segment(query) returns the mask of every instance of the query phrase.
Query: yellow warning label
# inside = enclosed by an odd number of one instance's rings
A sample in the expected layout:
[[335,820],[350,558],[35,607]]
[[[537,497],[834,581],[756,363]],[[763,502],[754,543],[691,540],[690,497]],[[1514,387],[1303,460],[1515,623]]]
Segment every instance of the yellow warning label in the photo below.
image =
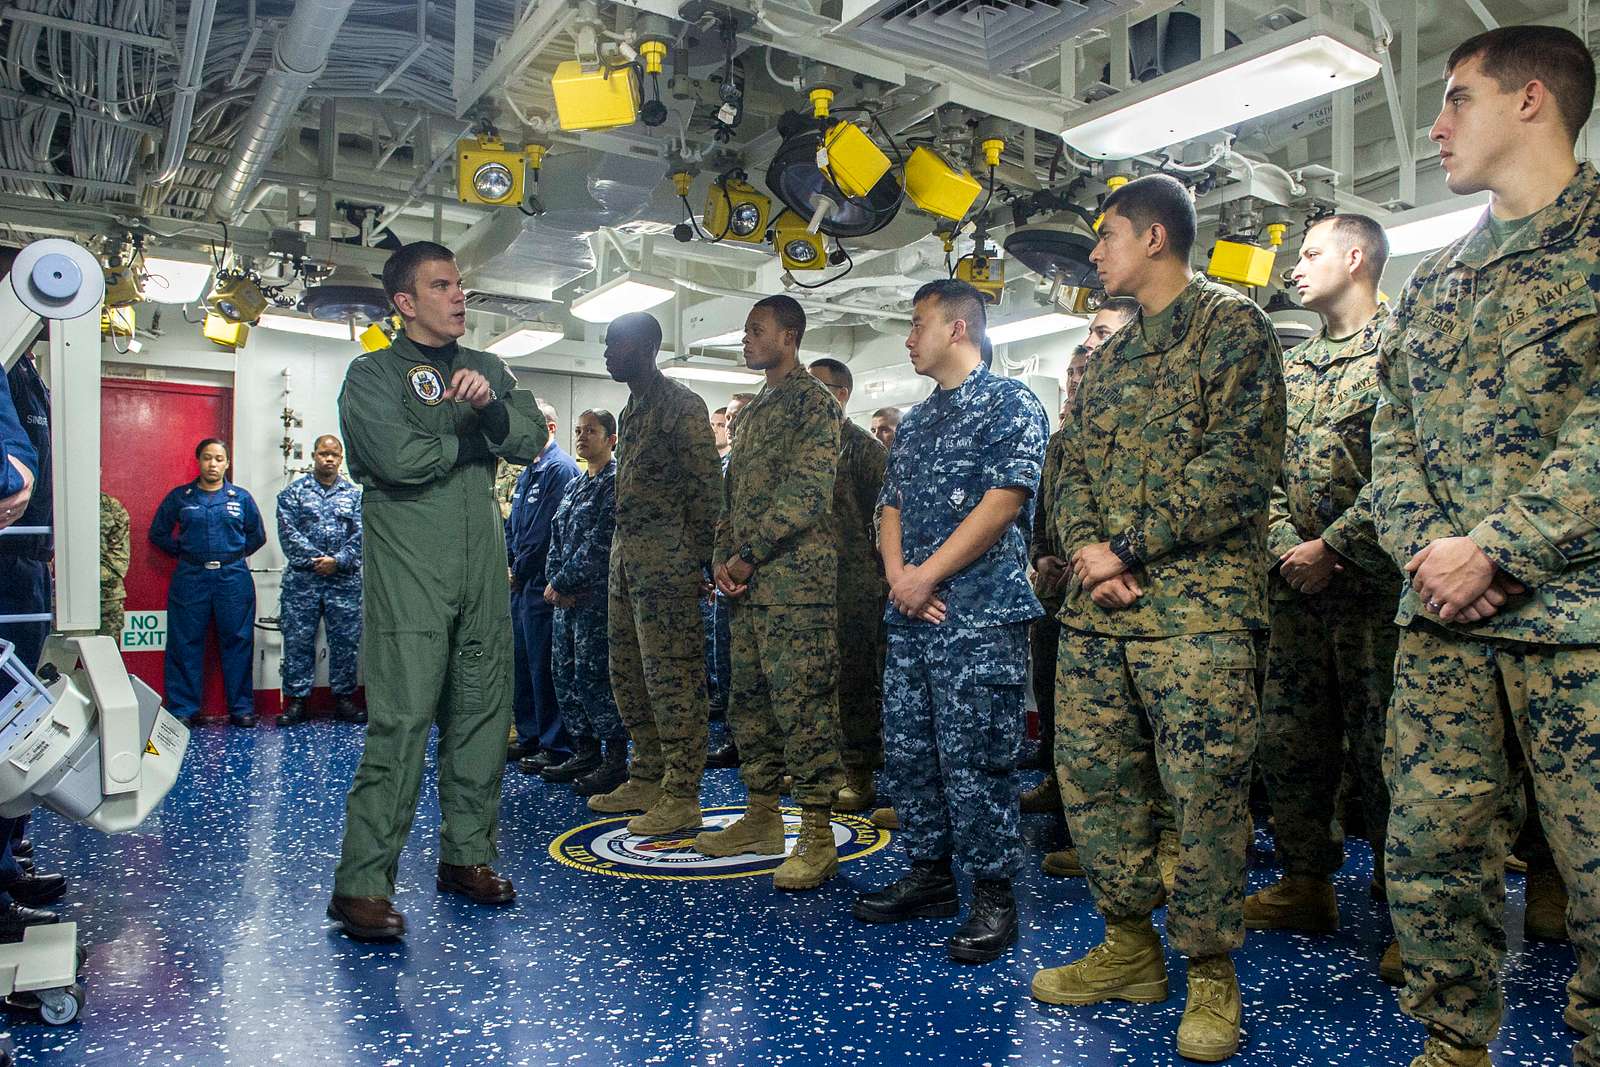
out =
[[155,756],[159,756],[160,754],[151,741],[147,740],[145,751],[145,754]]

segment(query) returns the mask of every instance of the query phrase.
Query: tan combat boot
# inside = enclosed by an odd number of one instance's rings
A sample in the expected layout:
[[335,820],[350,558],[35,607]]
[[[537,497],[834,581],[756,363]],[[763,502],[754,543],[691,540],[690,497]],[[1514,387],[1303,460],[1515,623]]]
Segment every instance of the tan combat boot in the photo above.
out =
[[1027,814],[1041,814],[1062,811],[1062,800],[1058,783],[1053,773],[1045,776],[1039,784],[1021,793],[1019,799],[1021,812]]
[[627,781],[609,793],[591,796],[587,802],[588,808],[599,813],[617,814],[646,810],[655,803],[661,794],[660,782],[630,777]]
[[1227,1059],[1238,1051],[1240,1040],[1241,1002],[1234,965],[1228,955],[1190,959],[1184,1015],[1177,1031],[1177,1049],[1181,1057],[1202,1062],[1217,1062]]
[[1558,872],[1552,868],[1542,867],[1530,869],[1526,879],[1526,900],[1524,922],[1524,935],[1530,939],[1544,941],[1568,941],[1565,913],[1568,901],[1568,894]]
[[1156,855],[1156,859],[1165,895],[1170,899],[1174,892],[1176,870],[1179,859],[1179,841],[1176,831],[1163,831],[1159,837]]
[[695,838],[694,849],[703,855],[715,857],[725,857],[744,854],[779,855],[785,851],[785,827],[779,808],[779,796],[751,794],[745,812],[738,820],[723,829],[701,833]]
[[775,888],[787,891],[813,890],[838,873],[838,858],[832,829],[830,808],[807,806],[802,809],[802,821],[800,835],[790,855],[774,873],[773,882]]
[[901,828],[896,810],[891,806],[875,809],[870,816],[870,821],[880,829],[897,830]]
[[1086,872],[1079,860],[1074,846],[1062,850],[1048,853],[1041,859],[1041,868],[1044,874],[1052,877],[1063,878],[1086,877]]
[[659,836],[690,832],[698,832],[702,825],[701,812],[697,798],[682,798],[662,793],[646,812],[629,820],[627,827],[629,833],[641,836]]
[[1410,1067],[1490,1067],[1491,1061],[1486,1048],[1481,1047],[1463,1048],[1437,1037],[1428,1037],[1422,1054],[1411,1060]]
[[1340,919],[1334,889],[1330,882],[1319,878],[1287,875],[1277,883],[1246,898],[1243,905],[1244,923],[1248,930],[1282,929],[1313,933],[1331,933],[1337,931]]
[[1381,980],[1390,985],[1399,987],[1405,984],[1403,961],[1399,944],[1397,940],[1391,940],[1380,961],[1378,968],[1378,973]]
[[1032,979],[1031,994],[1035,999],[1052,1004],[1085,1005],[1111,1000],[1121,1000],[1136,1003],[1158,1003],[1168,998],[1168,982],[1160,940],[1148,916],[1137,919],[1107,922],[1105,940],[1079,959],[1065,966],[1037,971]]
[[846,784],[839,792],[833,806],[834,810],[849,813],[857,813],[869,810],[876,798],[873,771],[868,768],[846,769]]

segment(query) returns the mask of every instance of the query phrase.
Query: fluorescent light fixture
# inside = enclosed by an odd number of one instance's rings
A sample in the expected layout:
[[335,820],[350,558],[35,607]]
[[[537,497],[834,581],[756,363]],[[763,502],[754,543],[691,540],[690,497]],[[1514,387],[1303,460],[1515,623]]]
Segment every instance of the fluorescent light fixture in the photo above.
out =
[[742,347],[744,335],[744,329],[739,329],[688,342],[690,347],[700,347],[723,348]]
[[1430,251],[1444,246],[1465,235],[1478,222],[1489,203],[1489,194],[1485,193],[1467,200],[1451,200],[1400,213],[1393,217],[1385,227],[1390,256],[1403,256]]
[[512,329],[487,346],[487,352],[506,358],[511,358],[528,355],[548,347],[564,338],[564,331],[557,326],[541,323],[536,323]]
[[257,325],[263,328],[337,340],[352,341],[351,330],[349,322],[319,320],[276,309],[269,309],[261,314]]
[[755,372],[730,369],[724,369],[678,364],[671,364],[661,368],[666,376],[682,380],[742,385],[754,384],[764,381],[764,375]]
[[1027,340],[1076,328],[1087,324],[1088,320],[1082,317],[1059,312],[1044,312],[1030,316],[989,326],[986,332],[992,344],[998,345]]
[[1073,112],[1062,137],[1076,150],[1101,159],[1124,159],[1147,153],[1315,99],[1374,77],[1381,69],[1370,39],[1320,14],[1133,87]]
[[628,271],[590,292],[577,297],[571,303],[571,314],[586,321],[596,323],[609,323],[623,314],[645,311],[666,301],[674,295],[675,287],[672,281],[633,271]]
[[177,258],[177,254],[146,255],[142,258],[146,276],[143,288],[143,298],[147,301],[176,304],[188,304],[200,300],[208,290],[215,263],[200,253],[193,258]]

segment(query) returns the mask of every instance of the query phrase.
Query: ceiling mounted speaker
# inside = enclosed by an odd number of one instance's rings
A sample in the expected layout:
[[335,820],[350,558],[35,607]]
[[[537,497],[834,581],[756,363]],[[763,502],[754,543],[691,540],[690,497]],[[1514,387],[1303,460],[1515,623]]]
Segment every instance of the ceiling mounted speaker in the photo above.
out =
[[818,149],[822,134],[813,127],[800,129],[788,136],[769,165],[765,181],[770,192],[801,219],[815,219],[821,211],[818,228],[822,233],[835,237],[859,237],[874,233],[888,225],[898,212],[903,196],[901,187],[892,169],[885,171],[864,194],[849,197],[817,165]]
[[317,319],[329,321],[342,321],[353,319],[368,321],[379,320],[390,314],[391,304],[381,284],[364,271],[353,267],[339,266],[319,284],[306,290],[299,302],[299,309]]
[[1037,223],[1018,227],[1004,239],[1003,246],[1006,256],[1017,260],[1031,271],[1053,281],[1058,280],[1064,287],[1098,289],[1102,284],[1097,272],[1088,258],[1097,242],[1077,225],[1065,223]]

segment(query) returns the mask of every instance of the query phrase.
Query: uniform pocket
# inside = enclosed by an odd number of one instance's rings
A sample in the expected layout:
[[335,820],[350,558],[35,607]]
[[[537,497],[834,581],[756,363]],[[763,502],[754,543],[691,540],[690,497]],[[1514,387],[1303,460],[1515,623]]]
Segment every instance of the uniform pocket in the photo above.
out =
[[1525,418],[1528,429],[1544,439],[1557,434],[1581,396],[1596,335],[1596,302],[1584,279],[1578,278],[1565,286],[1566,292],[1560,298],[1537,307],[1512,307],[1507,314],[1513,324],[1502,333],[1501,348],[1506,364],[1506,380],[1522,411],[1513,413],[1513,417]]
[[1209,770],[1222,774],[1245,773],[1257,747],[1261,725],[1255,686],[1256,652],[1252,636],[1248,633],[1225,633],[1210,636],[1212,696],[1201,712],[1203,727],[1201,751],[1203,764]]
[[475,641],[465,643],[455,651],[452,667],[452,696],[453,710],[459,714],[471,714],[481,710],[484,702],[484,689],[485,653],[481,643]]
[[1008,773],[1014,770],[1024,730],[1025,710],[1025,666],[1019,662],[987,662],[976,668],[973,680],[972,704],[976,713],[980,751],[976,754],[978,763],[985,769],[995,773]]

